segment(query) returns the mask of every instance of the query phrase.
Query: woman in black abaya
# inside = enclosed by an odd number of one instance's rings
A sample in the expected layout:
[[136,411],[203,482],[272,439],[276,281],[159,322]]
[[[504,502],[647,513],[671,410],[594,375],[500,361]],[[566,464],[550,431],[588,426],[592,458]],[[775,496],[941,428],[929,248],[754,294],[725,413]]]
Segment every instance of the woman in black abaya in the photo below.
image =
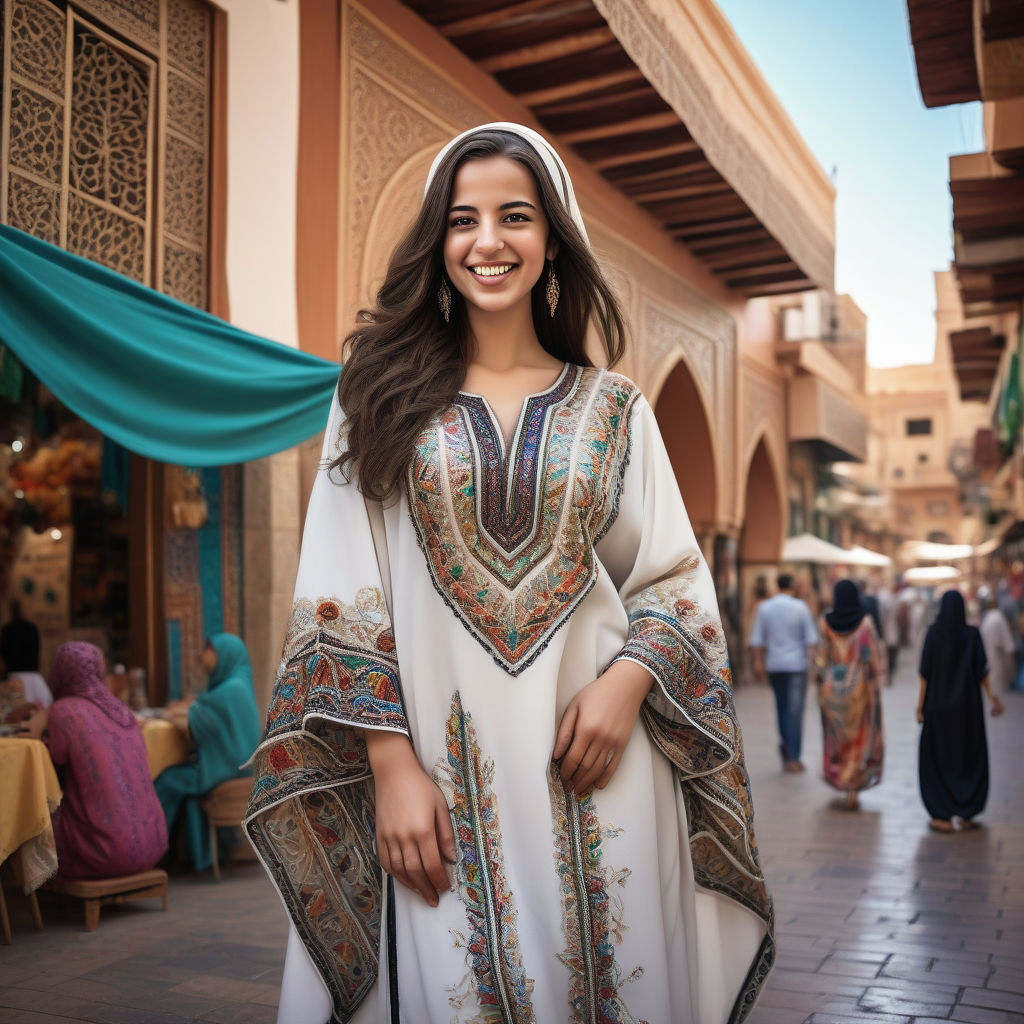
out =
[[989,785],[988,755],[981,690],[987,693],[992,703],[992,715],[1001,715],[1003,708],[999,698],[991,693],[984,647],[978,629],[967,625],[963,597],[958,591],[952,590],[943,595],[938,616],[926,635],[920,663],[920,693],[916,720],[922,724],[919,752],[919,777],[922,799],[931,817],[931,828],[945,833],[976,826],[972,819],[984,809]]

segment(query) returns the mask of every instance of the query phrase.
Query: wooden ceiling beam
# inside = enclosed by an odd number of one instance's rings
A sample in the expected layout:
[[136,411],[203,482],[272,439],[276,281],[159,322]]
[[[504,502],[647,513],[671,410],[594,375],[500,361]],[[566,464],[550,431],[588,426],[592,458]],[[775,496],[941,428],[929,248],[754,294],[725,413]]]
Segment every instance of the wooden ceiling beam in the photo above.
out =
[[581,32],[570,36],[559,36],[555,38],[509,51],[477,62],[478,67],[489,74],[493,74],[521,67],[553,61],[584,52],[615,42],[616,38],[610,27],[605,26],[585,32]]
[[517,93],[517,99],[528,107],[535,108],[577,97],[583,97],[598,90],[616,86],[630,86],[647,81],[638,68],[631,68],[592,77],[576,79],[557,86]]
[[757,261],[764,260],[760,266],[776,265],[781,261],[790,262],[789,257],[778,243],[773,240],[765,244],[740,249],[728,254],[719,254],[715,256],[700,256],[701,262],[716,272],[726,272],[746,270],[758,267]]
[[699,151],[699,145],[691,139],[682,142],[645,150],[634,150],[627,153],[622,153],[596,159],[589,161],[590,165],[599,171],[634,163],[640,163],[668,156],[682,155]]
[[628,193],[638,188],[653,187],[662,184],[667,185],[700,175],[705,174],[713,176],[711,180],[721,180],[720,175],[706,161],[698,160],[690,163],[680,164],[644,174],[619,175],[612,173],[604,175],[621,190]]
[[630,89],[626,89],[598,98],[591,96],[584,96],[580,98],[573,98],[568,102],[534,105],[541,118],[564,117],[571,114],[588,113],[599,109],[603,106],[612,106],[656,95],[649,85],[644,83]]
[[613,122],[573,132],[562,132],[559,137],[565,143],[570,145],[607,139],[619,136],[657,130],[680,125],[678,115],[671,110],[659,113],[633,118],[625,121]]
[[737,231],[731,234],[726,234],[692,241],[687,245],[695,254],[700,255],[702,259],[718,252],[724,253],[733,249],[762,241],[769,237],[765,228],[759,226],[748,231]]
[[548,8],[564,6],[565,0],[523,0],[499,8],[493,11],[462,18],[439,26],[441,32],[447,39],[454,39],[508,25],[515,18],[539,12]]
[[668,200],[693,198],[732,193],[732,188],[727,182],[719,181],[719,182],[662,189],[643,193],[630,193],[630,197],[635,201],[640,203],[657,202]]
[[725,232],[741,228],[752,227],[761,227],[760,222],[751,213],[742,216],[730,218],[711,218],[703,216],[691,221],[683,221],[677,220],[666,224],[667,228],[674,234],[685,240],[703,238],[722,239],[726,237]]
[[816,289],[820,286],[802,275],[779,281],[768,281],[757,284],[752,284],[738,288],[741,293],[749,297],[759,297],[789,294]]

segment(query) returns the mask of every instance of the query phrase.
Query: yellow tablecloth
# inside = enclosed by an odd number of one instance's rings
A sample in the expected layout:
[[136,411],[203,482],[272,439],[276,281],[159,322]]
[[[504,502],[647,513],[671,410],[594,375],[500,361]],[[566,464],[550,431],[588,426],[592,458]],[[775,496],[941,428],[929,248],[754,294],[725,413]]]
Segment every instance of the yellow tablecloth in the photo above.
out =
[[44,743],[38,740],[21,738],[0,738],[0,864],[17,852],[17,872],[22,878],[27,893],[33,891],[57,871],[57,858],[50,815],[58,806],[62,796],[54,766]]
[[141,728],[148,755],[151,778],[155,779],[162,771],[171,766],[186,761],[189,753],[189,743],[182,731],[169,721],[158,719],[148,719],[141,722]]

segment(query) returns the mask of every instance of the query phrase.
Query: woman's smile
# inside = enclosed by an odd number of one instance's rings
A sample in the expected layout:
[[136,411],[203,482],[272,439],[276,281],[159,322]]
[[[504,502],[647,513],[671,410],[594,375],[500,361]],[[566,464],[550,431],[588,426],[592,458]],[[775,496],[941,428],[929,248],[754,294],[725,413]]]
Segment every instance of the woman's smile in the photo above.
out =
[[477,264],[467,268],[484,284],[490,286],[506,281],[516,269],[518,265],[514,263],[507,262],[496,264]]

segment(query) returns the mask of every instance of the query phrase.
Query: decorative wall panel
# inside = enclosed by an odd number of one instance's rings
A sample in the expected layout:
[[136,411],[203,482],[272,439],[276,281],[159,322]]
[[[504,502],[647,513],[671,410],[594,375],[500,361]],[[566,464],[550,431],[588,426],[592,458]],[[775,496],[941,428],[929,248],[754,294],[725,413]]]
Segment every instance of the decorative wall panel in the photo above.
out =
[[[8,154],[0,170],[0,217],[2,221],[128,275],[194,305],[206,306],[209,145],[211,14],[203,0],[0,0],[0,74],[9,78],[0,110],[0,149]],[[162,191],[162,218],[155,193]]]

